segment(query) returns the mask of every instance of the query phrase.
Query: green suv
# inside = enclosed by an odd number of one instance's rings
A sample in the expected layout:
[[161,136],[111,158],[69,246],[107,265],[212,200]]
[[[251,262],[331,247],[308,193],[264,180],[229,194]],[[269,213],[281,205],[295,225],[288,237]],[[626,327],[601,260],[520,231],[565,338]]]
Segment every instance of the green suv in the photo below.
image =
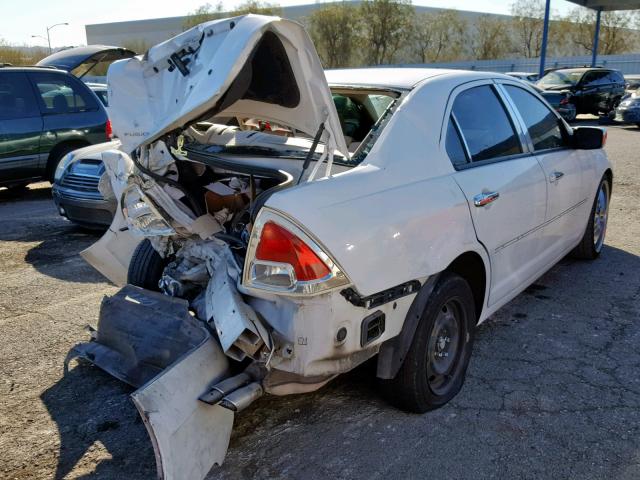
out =
[[95,94],[79,79],[63,70],[38,67],[5,67],[0,67],[0,186],[18,188],[41,179],[52,181],[57,164],[66,153],[84,146],[109,140],[110,126],[105,108]]

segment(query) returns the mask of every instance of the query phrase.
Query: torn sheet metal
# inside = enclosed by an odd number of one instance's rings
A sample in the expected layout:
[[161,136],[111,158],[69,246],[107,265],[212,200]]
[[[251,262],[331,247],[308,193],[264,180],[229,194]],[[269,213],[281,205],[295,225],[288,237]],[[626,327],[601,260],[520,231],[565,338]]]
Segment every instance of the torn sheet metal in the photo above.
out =
[[210,338],[207,328],[188,312],[188,301],[145,290],[128,284],[113,297],[105,297],[102,303],[98,325],[94,341],[78,345],[70,352],[68,359],[75,357],[85,358],[117,378],[135,387],[139,387],[153,378],[182,357]]
[[219,405],[209,405],[197,399],[206,390],[211,381],[219,381],[228,375],[228,361],[216,342],[209,338],[193,350],[179,359],[176,363],[132,394],[132,398],[141,415],[153,443],[159,478],[166,480],[201,480],[215,464],[222,465],[228,446],[234,419],[234,412]]
[[216,266],[207,288],[206,295],[206,319],[212,319],[222,347],[226,355],[238,361],[243,360],[247,355],[254,358],[264,344],[270,349],[272,348],[270,337],[268,332],[253,309],[245,303],[237,290],[235,281],[230,277],[227,268],[221,267],[220,261]]
[[127,229],[127,224],[119,207],[115,213],[114,219],[111,226],[99,240],[86,249],[80,252],[80,254],[84,260],[109,280],[116,285],[121,286],[125,285],[127,281],[127,275],[129,263],[135,249],[141,240],[141,237],[135,235]]

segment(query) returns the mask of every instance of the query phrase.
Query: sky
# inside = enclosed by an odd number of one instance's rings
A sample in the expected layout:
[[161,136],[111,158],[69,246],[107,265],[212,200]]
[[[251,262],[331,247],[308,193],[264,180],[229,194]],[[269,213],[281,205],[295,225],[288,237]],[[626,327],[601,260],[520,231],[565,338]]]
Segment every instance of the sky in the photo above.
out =
[[[84,24],[91,24],[186,15],[208,1],[206,0],[78,0],[0,0],[0,39],[13,44],[47,46],[46,31],[48,26],[65,22],[69,24],[57,26],[50,30],[50,35],[52,47],[79,45],[86,43]],[[427,6],[494,13],[508,14],[513,0],[414,0],[414,4]],[[552,0],[552,8],[556,11],[563,13],[570,9],[572,4],[563,0]],[[272,0],[271,3],[276,3],[282,6],[305,4],[314,1],[296,0]],[[231,9],[240,4],[243,0],[223,0],[224,8]],[[38,35],[45,38],[33,38],[32,35]],[[208,0],[213,4],[217,1]]]

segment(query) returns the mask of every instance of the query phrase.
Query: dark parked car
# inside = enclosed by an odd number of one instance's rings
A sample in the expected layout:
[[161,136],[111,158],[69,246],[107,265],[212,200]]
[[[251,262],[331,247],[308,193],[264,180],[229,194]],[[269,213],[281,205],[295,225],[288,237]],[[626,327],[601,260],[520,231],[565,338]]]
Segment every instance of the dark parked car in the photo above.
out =
[[548,90],[543,90],[534,84],[533,86],[562,117],[569,122],[575,120],[577,114],[575,105],[570,102],[571,97],[570,93],[566,91]]
[[110,127],[104,106],[92,91],[81,81],[64,71],[52,68],[26,67],[0,67],[0,185],[12,188],[21,187],[33,181],[43,179],[52,180],[58,162],[70,151],[88,145],[108,140]]
[[627,123],[634,123],[640,128],[640,95],[636,92],[627,95],[623,98],[616,110],[615,119],[616,122]]
[[602,68],[569,68],[555,70],[547,72],[536,84],[539,88],[548,91],[567,91],[570,95],[570,102],[576,106],[577,114],[592,114],[596,115],[613,113],[625,92],[625,79],[619,71]]

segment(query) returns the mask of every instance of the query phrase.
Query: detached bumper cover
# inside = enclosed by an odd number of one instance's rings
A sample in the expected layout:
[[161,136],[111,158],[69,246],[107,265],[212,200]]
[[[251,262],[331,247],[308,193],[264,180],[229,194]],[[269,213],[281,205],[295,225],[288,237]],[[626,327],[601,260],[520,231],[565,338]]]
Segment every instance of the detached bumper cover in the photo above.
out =
[[219,405],[209,405],[197,399],[213,385],[230,375],[228,360],[217,342],[212,338],[204,325],[189,313],[187,301],[127,285],[115,295],[103,300],[98,327],[91,342],[78,345],[70,351],[66,363],[75,358],[84,358],[119,379],[138,388],[131,396],[142,417],[153,443],[159,477],[168,480],[201,480],[213,465],[222,463],[228,447],[234,416],[232,411]]

